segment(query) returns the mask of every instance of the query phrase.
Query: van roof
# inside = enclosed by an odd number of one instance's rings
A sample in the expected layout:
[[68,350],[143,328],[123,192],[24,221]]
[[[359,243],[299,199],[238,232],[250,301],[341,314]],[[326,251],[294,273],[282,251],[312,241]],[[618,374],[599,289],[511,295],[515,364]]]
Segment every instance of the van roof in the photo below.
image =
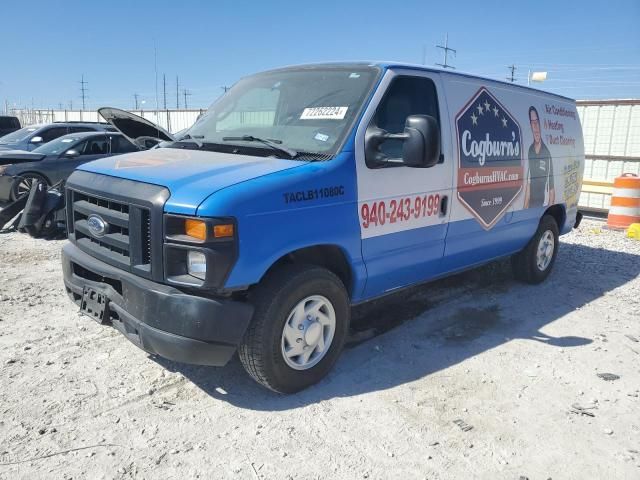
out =
[[309,67],[307,68],[332,67],[361,67],[372,66],[384,69],[400,68],[421,71],[435,72],[493,82],[507,86],[552,96],[573,102],[576,102],[572,98],[528,86],[516,84],[501,80],[485,77],[470,73],[417,64],[391,61],[374,61],[370,62],[362,61],[355,61],[353,62],[329,62],[294,65],[273,69],[268,71],[274,71]]

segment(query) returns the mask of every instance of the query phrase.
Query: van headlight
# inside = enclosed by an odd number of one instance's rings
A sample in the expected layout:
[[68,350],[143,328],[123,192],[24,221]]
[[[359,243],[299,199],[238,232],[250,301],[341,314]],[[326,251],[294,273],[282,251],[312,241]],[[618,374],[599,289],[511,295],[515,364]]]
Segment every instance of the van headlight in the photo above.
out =
[[230,217],[197,217],[172,214],[164,214],[164,243],[163,248],[164,278],[167,283],[218,292],[223,288],[226,280],[238,257],[238,228],[236,220]]
[[207,266],[206,256],[200,251],[190,250],[187,254],[187,273],[190,275],[203,280],[206,278]]

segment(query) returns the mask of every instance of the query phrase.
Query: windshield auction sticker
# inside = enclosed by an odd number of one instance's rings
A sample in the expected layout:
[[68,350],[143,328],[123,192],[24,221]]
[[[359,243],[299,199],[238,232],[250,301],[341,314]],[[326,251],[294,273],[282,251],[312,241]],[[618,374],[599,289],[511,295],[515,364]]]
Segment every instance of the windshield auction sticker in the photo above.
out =
[[493,227],[500,219],[521,191],[523,183],[523,160],[521,130],[517,121],[507,110],[486,88],[482,87],[456,116],[456,125],[458,145],[458,173],[457,196],[461,202],[481,224],[487,230]]
[[315,107],[305,108],[301,114],[300,119],[304,120],[319,119],[331,119],[340,120],[344,119],[348,109],[348,107],[344,106],[329,106],[327,107]]

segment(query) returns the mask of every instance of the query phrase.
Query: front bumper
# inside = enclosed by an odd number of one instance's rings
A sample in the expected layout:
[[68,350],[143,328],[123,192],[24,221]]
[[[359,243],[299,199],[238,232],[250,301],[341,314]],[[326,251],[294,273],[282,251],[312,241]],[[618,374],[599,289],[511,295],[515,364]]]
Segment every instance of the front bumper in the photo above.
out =
[[81,305],[84,286],[90,287],[109,298],[109,322],[132,342],[147,352],[178,362],[202,365],[223,366],[230,360],[242,338],[253,314],[253,307],[246,303],[223,299],[216,299],[187,294],[175,288],[142,278],[107,264],[83,252],[70,242],[63,247],[62,260],[65,287],[68,294],[75,303]]
[[7,202],[11,200],[11,192],[13,185],[14,181],[14,177],[9,175],[0,175],[0,202]]

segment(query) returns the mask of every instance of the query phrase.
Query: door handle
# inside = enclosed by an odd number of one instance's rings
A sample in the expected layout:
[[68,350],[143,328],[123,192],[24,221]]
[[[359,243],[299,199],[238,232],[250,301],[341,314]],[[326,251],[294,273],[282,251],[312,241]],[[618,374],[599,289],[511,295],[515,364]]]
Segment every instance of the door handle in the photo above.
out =
[[449,196],[445,195],[441,198],[440,205],[440,216],[445,216],[447,212],[448,206],[448,197]]

